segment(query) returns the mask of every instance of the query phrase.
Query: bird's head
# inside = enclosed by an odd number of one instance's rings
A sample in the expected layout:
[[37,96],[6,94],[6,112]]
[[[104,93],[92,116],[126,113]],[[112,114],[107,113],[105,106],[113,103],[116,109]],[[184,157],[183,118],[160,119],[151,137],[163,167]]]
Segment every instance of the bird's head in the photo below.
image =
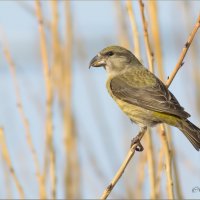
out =
[[126,68],[128,67],[132,67],[137,65],[141,65],[140,61],[128,50],[122,47],[118,46],[108,46],[99,52],[90,62],[89,68],[90,67],[104,67],[108,73],[119,72],[120,72]]

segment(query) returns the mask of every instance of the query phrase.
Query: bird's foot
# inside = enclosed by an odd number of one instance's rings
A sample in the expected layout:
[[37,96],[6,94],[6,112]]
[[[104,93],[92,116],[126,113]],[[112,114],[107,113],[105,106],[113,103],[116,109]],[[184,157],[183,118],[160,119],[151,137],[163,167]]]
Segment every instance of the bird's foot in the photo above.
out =
[[140,139],[139,134],[131,140],[131,148],[134,144],[138,144],[137,145],[135,150],[141,152],[144,150],[144,149],[141,143],[140,144]]

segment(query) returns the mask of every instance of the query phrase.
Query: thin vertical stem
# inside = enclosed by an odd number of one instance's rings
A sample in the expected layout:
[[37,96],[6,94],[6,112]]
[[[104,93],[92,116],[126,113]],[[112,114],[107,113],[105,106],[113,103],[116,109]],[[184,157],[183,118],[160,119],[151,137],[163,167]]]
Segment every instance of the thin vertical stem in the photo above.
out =
[[171,127],[166,125],[165,127],[166,127],[168,134],[168,140],[170,145],[171,143],[172,159],[173,174],[174,176],[175,187],[174,191],[176,188],[177,198],[179,199],[183,199],[181,187],[180,182],[181,184],[179,174],[177,167],[176,157],[176,153],[173,142],[172,141],[172,132]]
[[63,84],[65,88],[63,91],[63,108],[64,130],[64,137],[67,159],[66,172],[65,176],[66,192],[66,197],[67,199],[78,198],[80,194],[79,195],[80,185],[80,172],[78,156],[77,147],[77,137],[75,127],[75,122],[73,117],[72,108],[72,63],[73,41],[73,30],[72,21],[71,4],[70,0],[65,2],[66,24],[66,41],[64,50],[65,60],[65,65],[63,76]]
[[126,2],[127,12],[128,10],[128,15],[130,20],[132,33],[133,37],[134,48],[133,50],[134,54],[137,58],[141,59],[140,50],[139,37],[138,30],[136,22],[135,17],[132,6],[132,1],[127,0]]
[[[56,181],[57,183],[56,176],[56,166],[55,161],[56,163],[55,153],[53,143],[53,129],[52,112],[53,96],[52,87],[51,76],[51,72],[48,61],[46,38],[44,29],[44,25],[42,13],[41,5],[40,0],[36,1],[36,13],[38,20],[39,24],[40,42],[41,54],[43,65],[43,69],[45,82],[46,100],[46,139],[47,143],[46,143],[48,150],[46,153],[45,160],[49,154],[50,166],[50,170],[51,190],[52,198],[55,199],[56,197]],[[44,177],[44,181],[46,181],[46,170],[45,168]]]
[[11,160],[8,150],[6,143],[5,136],[4,138],[4,133],[2,128],[0,128],[0,144],[3,156],[4,159],[14,180],[15,183],[21,199],[25,199],[24,192],[24,191],[17,177],[13,166]]
[[200,15],[199,15],[195,25],[193,29],[188,38],[188,39],[183,48],[178,61],[175,67],[166,83],[166,86],[169,87],[171,83],[176,75],[176,74],[178,71],[182,66],[184,64],[183,61],[190,46],[194,38],[194,37],[200,26]]
[[[161,78],[162,79],[164,79],[164,72],[162,66],[162,58],[160,41],[159,36],[158,24],[157,19],[157,15],[156,2],[149,2],[150,6],[150,16],[152,20],[151,20],[153,24],[152,25],[153,28],[152,29],[153,36],[156,52],[157,59],[159,66],[158,66]],[[172,173],[172,168],[171,161],[172,157],[170,153],[170,149],[168,143],[167,134],[166,136],[166,131],[163,129],[164,125],[161,125],[161,134],[160,132],[162,142],[163,144],[163,148],[165,149],[164,154],[165,152],[166,164],[166,171],[167,179],[168,197],[170,198],[174,198],[173,186]],[[158,27],[155,27],[156,26]]]
[[61,48],[59,36],[59,20],[58,5],[58,1],[51,1],[52,13],[51,34],[52,32],[52,48],[53,54],[52,75],[53,85],[52,83],[53,91],[54,91],[58,93],[60,99],[62,89],[62,85],[61,74],[62,74],[61,67],[63,59],[61,53]]
[[157,198],[161,199],[159,198],[161,198],[160,192],[161,184],[161,177],[163,169],[164,163],[163,159],[164,157],[164,153],[163,148],[161,148],[158,156],[158,162],[157,167],[158,165],[157,169],[156,184],[156,192]]
[[151,189],[150,192],[151,190],[150,197],[151,199],[155,199],[157,198],[156,194],[156,190],[155,175],[155,162],[154,157],[153,144],[152,140],[151,131],[149,128],[146,134],[147,138],[147,154],[148,168],[150,180]]
[[[142,199],[142,191],[145,180],[145,167],[147,163],[147,153],[143,152],[145,153],[141,154],[137,165],[137,168],[140,169],[137,173],[137,176],[138,178],[135,185],[135,188],[137,188],[135,191],[135,197],[138,199]],[[143,140],[144,140],[146,136],[145,136]]]
[[172,165],[171,160],[172,162],[172,157],[170,149],[168,142],[167,136],[166,134],[166,130],[164,124],[162,124],[161,126],[160,124],[161,134],[159,134],[161,137],[162,147],[163,145],[165,155],[166,165],[167,184],[167,188],[168,198],[170,199],[174,199],[174,191],[173,187],[172,170]]
[[162,57],[162,51],[161,44],[160,33],[158,19],[157,2],[155,1],[148,1],[149,9],[150,13],[151,29],[152,34],[152,38],[154,42],[155,50],[155,59],[158,65],[158,73],[161,80],[164,81],[164,73]]
[[[156,197],[156,192],[155,175],[155,162],[153,158],[154,156],[154,152],[152,143],[152,137],[150,131],[151,130],[148,130],[147,135],[147,143],[148,145],[147,156],[149,168],[149,172],[151,188],[151,193],[150,195],[152,199],[155,199]],[[146,52],[148,59],[149,70],[153,73],[154,72],[153,61],[153,53],[150,44],[149,36],[147,27],[147,23],[145,18],[144,9],[144,5],[142,1],[140,0],[139,1],[140,9],[142,20],[144,36],[144,39],[146,48]]]
[[4,49],[4,54],[7,61],[9,65],[9,67],[11,74],[15,91],[16,96],[17,106],[25,131],[26,140],[31,152],[36,170],[36,174],[39,186],[40,193],[40,197],[45,197],[45,193],[44,186],[42,182],[42,176],[40,170],[39,159],[32,140],[32,134],[30,128],[29,122],[26,115],[23,107],[22,100],[20,93],[19,85],[17,79],[16,70],[16,66],[11,56],[11,54],[8,48],[5,44]]
[[128,38],[128,33],[126,24],[125,17],[124,18],[125,13],[122,6],[121,1],[114,1],[116,9],[117,19],[118,22],[119,36],[120,45],[124,47],[129,49],[130,46]]
[[147,26],[148,26],[145,18],[144,9],[144,5],[142,1],[143,0],[139,0],[140,10],[141,15],[142,19],[143,30],[144,34],[144,38],[146,49],[147,56],[149,65],[149,69],[152,73],[154,71],[153,66],[153,62],[154,58],[153,57],[153,53],[151,48],[150,43],[148,32],[148,30]]

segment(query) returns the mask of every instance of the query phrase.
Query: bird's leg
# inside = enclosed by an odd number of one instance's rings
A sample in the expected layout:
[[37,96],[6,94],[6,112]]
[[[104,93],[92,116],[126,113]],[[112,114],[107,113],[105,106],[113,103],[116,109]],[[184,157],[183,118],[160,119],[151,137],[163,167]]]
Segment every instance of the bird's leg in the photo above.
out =
[[141,143],[140,144],[140,139],[138,135],[139,135],[139,134],[131,140],[131,147],[135,144],[137,144],[137,146],[135,150],[140,152],[144,150],[144,149]]
[[140,152],[144,150],[144,149],[141,143],[140,142],[140,141],[144,134],[147,129],[147,127],[142,127],[140,131],[137,135],[137,136],[132,139],[131,142],[131,147],[135,144],[137,144],[137,146],[135,150]]

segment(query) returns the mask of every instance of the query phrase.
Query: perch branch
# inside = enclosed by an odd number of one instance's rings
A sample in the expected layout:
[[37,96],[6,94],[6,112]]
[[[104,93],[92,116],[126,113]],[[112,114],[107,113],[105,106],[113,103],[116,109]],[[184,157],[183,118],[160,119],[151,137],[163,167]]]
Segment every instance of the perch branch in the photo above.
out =
[[178,61],[174,69],[171,74],[166,83],[166,86],[169,87],[178,71],[183,65],[184,64],[183,61],[190,46],[194,38],[194,37],[200,26],[200,14],[195,25],[193,29],[188,38],[188,39],[183,48]]
[[[101,197],[99,198],[102,199],[106,199],[109,195],[116,184],[124,172],[131,159],[135,153],[136,148],[138,145],[138,143],[135,143],[137,144],[132,145],[128,152],[128,153],[123,163],[122,164],[114,177],[111,182],[104,191]],[[140,141],[144,135],[146,131],[146,130],[142,132],[141,132],[139,140]]]

